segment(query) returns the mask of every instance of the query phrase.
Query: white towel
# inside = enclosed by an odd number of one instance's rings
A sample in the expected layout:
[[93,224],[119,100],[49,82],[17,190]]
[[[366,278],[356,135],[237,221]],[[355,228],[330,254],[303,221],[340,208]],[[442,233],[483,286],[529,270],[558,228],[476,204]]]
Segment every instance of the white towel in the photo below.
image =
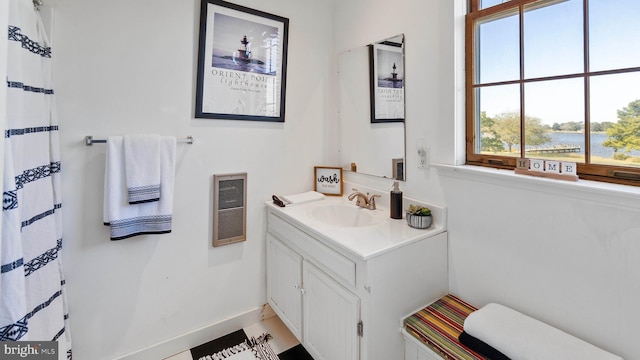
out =
[[297,194],[283,196],[279,197],[284,200],[286,205],[293,205],[312,201],[321,200],[325,198],[324,194],[314,191],[308,191],[308,192]]
[[160,167],[161,162],[160,157],[160,135],[124,135],[124,163],[128,196],[128,202],[131,204],[158,201],[160,197],[160,178],[161,174]]
[[161,137],[160,152],[161,163],[160,168],[161,176],[160,201],[135,204],[128,204],[127,191],[124,170],[124,149],[122,136],[114,136],[108,138],[105,177],[104,212],[104,223],[111,226],[111,240],[119,240],[142,234],[159,234],[171,232],[174,181],[175,173],[175,155],[176,141],[175,137]]
[[[0,242],[0,263],[1,267],[0,278],[0,293],[13,295],[11,296],[0,296],[0,327],[16,323],[28,313],[27,306],[23,250],[23,242],[21,236],[21,219],[18,207],[18,193],[15,180],[12,147],[5,143],[4,174],[3,186],[4,190],[4,198],[2,218],[2,238]],[[0,339],[5,340],[1,335]]]
[[502,305],[491,303],[470,314],[464,321],[464,331],[491,346],[513,360],[565,360],[569,359],[592,360],[623,360],[621,358],[549,325]]

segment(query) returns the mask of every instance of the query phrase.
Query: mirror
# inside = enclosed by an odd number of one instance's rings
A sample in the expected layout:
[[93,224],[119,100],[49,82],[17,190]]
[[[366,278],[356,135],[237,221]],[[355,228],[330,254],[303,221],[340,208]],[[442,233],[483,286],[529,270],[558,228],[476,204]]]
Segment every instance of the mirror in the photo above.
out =
[[405,180],[405,155],[404,46],[404,35],[400,34],[372,44],[347,51],[338,55],[338,140],[341,166],[344,170],[400,180]]

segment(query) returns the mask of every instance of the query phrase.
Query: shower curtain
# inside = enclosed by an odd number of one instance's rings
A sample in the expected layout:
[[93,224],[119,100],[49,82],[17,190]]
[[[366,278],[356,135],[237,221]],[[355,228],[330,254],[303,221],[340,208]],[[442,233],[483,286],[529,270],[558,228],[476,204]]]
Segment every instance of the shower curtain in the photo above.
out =
[[4,154],[2,232],[0,240],[0,341],[58,341],[58,359],[71,358],[71,345],[61,260],[62,238],[59,143],[52,80],[52,52],[40,18],[31,0],[9,0],[9,17],[7,61],[7,127],[4,131]]

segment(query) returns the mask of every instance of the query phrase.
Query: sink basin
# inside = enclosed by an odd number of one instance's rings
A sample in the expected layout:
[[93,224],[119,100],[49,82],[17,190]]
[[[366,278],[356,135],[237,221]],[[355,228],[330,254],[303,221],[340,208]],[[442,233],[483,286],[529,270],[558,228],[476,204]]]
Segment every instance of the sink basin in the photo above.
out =
[[387,217],[385,212],[379,209],[377,210],[371,210],[355,206],[354,204],[339,204],[333,203],[331,204],[325,204],[315,207],[310,210],[310,216],[316,220],[329,225],[351,227],[357,227],[374,225],[384,221]]

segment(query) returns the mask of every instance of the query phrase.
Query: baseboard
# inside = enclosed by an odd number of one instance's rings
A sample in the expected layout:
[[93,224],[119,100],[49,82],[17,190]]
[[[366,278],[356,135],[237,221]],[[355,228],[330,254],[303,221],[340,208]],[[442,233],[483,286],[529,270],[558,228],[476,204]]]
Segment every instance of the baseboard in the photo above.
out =
[[232,317],[203,327],[175,337],[116,358],[113,360],[136,360],[163,359],[192,348],[232,332],[243,328],[261,321],[265,311],[265,306],[263,306]]

